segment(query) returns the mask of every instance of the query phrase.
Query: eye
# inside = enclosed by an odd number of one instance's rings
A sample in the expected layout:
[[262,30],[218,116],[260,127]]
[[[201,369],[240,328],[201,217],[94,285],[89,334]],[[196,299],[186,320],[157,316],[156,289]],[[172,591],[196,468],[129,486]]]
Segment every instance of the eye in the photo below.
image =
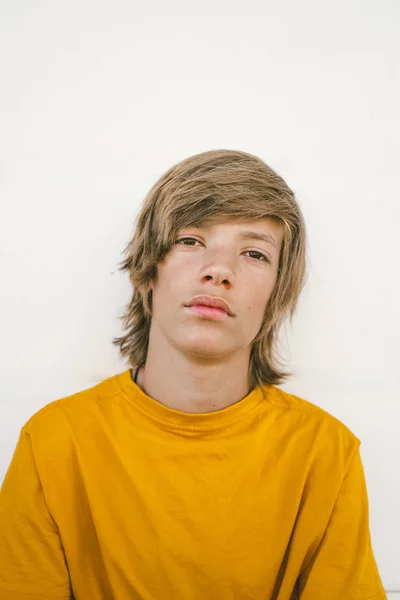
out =
[[[261,253],[262,252],[257,251],[249,250],[251,251],[246,251],[246,253],[251,255],[250,257],[255,260],[264,261],[270,264],[270,261],[268,257]],[[201,243],[200,241],[194,238],[190,237],[185,237],[176,240],[175,243],[176,244],[184,245],[189,246],[193,246],[197,243]]]
[[270,263],[270,260],[263,254],[257,251],[249,250],[251,251],[247,251],[247,253],[252,255],[251,258],[253,258],[257,260],[262,260],[267,262]]
[[[192,246],[196,242],[198,242],[199,241],[194,238],[188,237],[186,237],[176,240],[176,244],[188,245]],[[186,243],[187,242],[189,243]],[[192,242],[194,243],[191,243]]]

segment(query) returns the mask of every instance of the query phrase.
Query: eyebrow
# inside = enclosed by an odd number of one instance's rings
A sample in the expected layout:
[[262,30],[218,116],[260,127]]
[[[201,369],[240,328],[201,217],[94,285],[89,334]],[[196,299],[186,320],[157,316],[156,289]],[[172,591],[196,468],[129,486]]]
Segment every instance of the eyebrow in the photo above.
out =
[[271,236],[267,234],[260,233],[251,231],[244,231],[239,235],[243,239],[254,239],[263,241],[272,245],[276,248],[276,243],[275,239]]

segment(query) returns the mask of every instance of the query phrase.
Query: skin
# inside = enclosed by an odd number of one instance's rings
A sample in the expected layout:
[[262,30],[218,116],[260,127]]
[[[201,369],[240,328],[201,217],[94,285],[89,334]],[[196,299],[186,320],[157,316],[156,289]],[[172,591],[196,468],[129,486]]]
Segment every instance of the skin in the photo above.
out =
[[[277,279],[279,254],[282,242],[282,226],[271,219],[254,221],[221,223],[206,227],[187,227],[180,231],[174,245],[158,266],[156,280],[152,282],[152,317],[146,362],[138,374],[137,383],[147,395],[168,407],[188,413],[202,413],[220,410],[239,401],[250,393],[248,372],[251,344],[260,328],[267,303]],[[233,315],[218,321],[201,317],[186,306],[197,295],[207,295],[222,298],[230,304]],[[269,235],[272,241],[241,237],[245,231]]]

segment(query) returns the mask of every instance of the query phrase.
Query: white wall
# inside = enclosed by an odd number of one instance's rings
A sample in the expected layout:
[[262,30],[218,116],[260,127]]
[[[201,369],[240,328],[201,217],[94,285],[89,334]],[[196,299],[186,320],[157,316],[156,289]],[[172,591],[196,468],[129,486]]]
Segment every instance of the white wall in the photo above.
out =
[[120,330],[118,317],[129,296],[127,281],[117,270],[120,254],[131,233],[138,207],[151,185],[169,167],[189,155],[215,148],[241,149],[258,155],[278,171],[296,191],[309,227],[310,276],[292,329],[287,328],[287,356],[296,376],[283,387],[323,407],[347,424],[360,439],[369,490],[372,539],[379,568],[387,590],[400,590],[400,448],[399,287],[400,81],[400,4],[394,0],[281,1],[148,3],[90,0],[62,2],[13,0],[0,7],[1,114],[0,177],[1,210],[0,239],[1,478],[8,466],[21,426],[34,412],[48,402],[91,385],[126,368],[110,341]]

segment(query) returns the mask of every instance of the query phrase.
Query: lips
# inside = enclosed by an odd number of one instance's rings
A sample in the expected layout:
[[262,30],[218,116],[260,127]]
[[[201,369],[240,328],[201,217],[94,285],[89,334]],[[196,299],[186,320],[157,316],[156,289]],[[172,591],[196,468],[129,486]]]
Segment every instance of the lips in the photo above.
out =
[[226,301],[221,298],[219,298],[212,296],[203,295],[201,296],[196,296],[189,302],[188,306],[199,306],[197,305],[205,306],[222,310],[228,314],[228,315],[232,316],[232,311],[229,305]]

